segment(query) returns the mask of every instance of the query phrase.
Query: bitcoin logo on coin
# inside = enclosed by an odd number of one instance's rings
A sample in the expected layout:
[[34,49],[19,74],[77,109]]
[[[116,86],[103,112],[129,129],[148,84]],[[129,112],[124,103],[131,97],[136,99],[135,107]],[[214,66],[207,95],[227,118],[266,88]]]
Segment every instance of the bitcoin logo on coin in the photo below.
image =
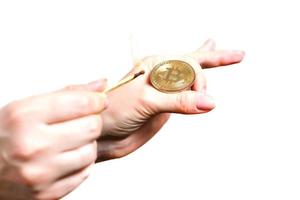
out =
[[192,66],[189,64],[183,61],[177,60],[170,60],[159,63],[155,66],[151,72],[150,77],[151,84],[158,90],[164,92],[168,93],[175,92],[179,92],[187,89],[191,87],[195,80],[195,72]]

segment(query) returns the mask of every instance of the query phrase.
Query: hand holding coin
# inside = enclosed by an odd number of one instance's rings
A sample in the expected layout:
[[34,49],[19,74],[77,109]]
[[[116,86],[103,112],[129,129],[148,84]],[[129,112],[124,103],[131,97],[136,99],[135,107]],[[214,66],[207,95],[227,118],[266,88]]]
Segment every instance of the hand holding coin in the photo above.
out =
[[195,80],[196,76],[195,72],[192,66],[190,65],[186,62],[179,60],[170,60],[159,63],[153,69],[150,74],[150,79],[151,83],[157,90],[168,93],[177,92],[178,92],[191,88]]
[[161,56],[151,56],[143,59],[138,62],[137,66],[132,69],[127,77],[144,70],[145,74],[107,94],[110,104],[109,108],[102,113],[103,123],[103,130],[100,138],[98,142],[98,161],[122,157],[132,152],[148,141],[165,124],[169,117],[170,113],[195,114],[207,113],[215,107],[214,103],[211,97],[206,94],[206,80],[202,69],[223,66],[238,63],[243,59],[244,55],[243,51],[219,50],[215,50],[215,44],[212,40],[208,40],[202,47],[195,51],[182,56],[173,56],[169,57]]

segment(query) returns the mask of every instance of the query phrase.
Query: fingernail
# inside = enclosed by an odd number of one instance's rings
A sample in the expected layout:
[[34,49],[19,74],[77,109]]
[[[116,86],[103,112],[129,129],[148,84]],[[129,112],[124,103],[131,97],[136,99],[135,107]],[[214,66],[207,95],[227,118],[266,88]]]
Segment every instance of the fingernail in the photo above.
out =
[[243,59],[245,55],[245,52],[243,51],[238,50],[234,50],[233,52],[232,50],[232,61],[233,63],[237,62],[241,62]]
[[106,84],[107,80],[108,79],[102,79],[94,81],[93,81],[87,84],[91,89],[96,89]]
[[238,50],[234,52],[236,53],[235,54],[241,57],[244,57],[245,53],[244,51]]
[[97,80],[87,83],[89,84],[87,85],[97,85],[101,84],[101,85],[107,82],[107,79],[105,78]]
[[199,94],[197,101],[197,109],[202,110],[212,110],[215,106],[215,102],[214,104],[213,98],[205,94]]

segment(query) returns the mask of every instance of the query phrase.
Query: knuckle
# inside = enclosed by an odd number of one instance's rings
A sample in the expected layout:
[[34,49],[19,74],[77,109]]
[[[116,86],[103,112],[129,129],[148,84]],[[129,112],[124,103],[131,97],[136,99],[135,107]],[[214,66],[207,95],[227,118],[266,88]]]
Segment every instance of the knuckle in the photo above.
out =
[[194,99],[193,95],[186,93],[185,94],[179,95],[177,96],[176,103],[177,110],[178,110],[183,113],[193,113],[197,112],[197,110]]
[[15,148],[12,148],[10,155],[13,160],[22,161],[28,161],[40,154],[40,153],[44,151],[44,147],[43,149],[42,147],[37,145],[38,142],[34,142],[33,139],[27,138],[19,138],[17,142],[12,146]]
[[11,103],[7,105],[4,109],[5,121],[8,123],[6,124],[15,125],[22,124],[26,118],[26,112],[23,103],[17,101],[12,103]]
[[13,160],[18,161],[23,161],[23,162],[31,160],[34,154],[31,148],[32,147],[28,147],[25,145],[21,145],[23,146],[19,146],[14,150],[10,153],[10,156]]
[[24,166],[19,169],[19,175],[23,184],[24,184],[33,188],[37,185],[42,183],[46,181],[45,180],[47,176],[48,175],[41,170],[39,170],[35,167],[31,166]]
[[18,150],[14,150],[10,155],[11,158],[16,161],[24,161],[22,162],[29,161],[32,157],[32,153],[30,151],[26,150],[24,152],[24,149],[21,150],[17,149]]
[[177,110],[179,110],[181,112],[186,112],[188,110],[188,106],[186,100],[187,99],[185,95],[178,95],[176,99],[176,104]]

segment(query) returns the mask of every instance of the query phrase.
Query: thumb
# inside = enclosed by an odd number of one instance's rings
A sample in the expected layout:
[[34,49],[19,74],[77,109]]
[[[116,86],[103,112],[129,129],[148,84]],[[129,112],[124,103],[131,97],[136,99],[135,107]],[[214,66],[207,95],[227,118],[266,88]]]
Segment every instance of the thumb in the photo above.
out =
[[210,110],[214,109],[215,105],[211,96],[207,95],[208,94],[201,93],[194,91],[184,91],[184,92],[173,94],[162,94],[161,100],[157,101],[158,102],[159,102],[158,108],[160,112],[169,112],[173,113],[190,114],[197,114],[209,112]]

